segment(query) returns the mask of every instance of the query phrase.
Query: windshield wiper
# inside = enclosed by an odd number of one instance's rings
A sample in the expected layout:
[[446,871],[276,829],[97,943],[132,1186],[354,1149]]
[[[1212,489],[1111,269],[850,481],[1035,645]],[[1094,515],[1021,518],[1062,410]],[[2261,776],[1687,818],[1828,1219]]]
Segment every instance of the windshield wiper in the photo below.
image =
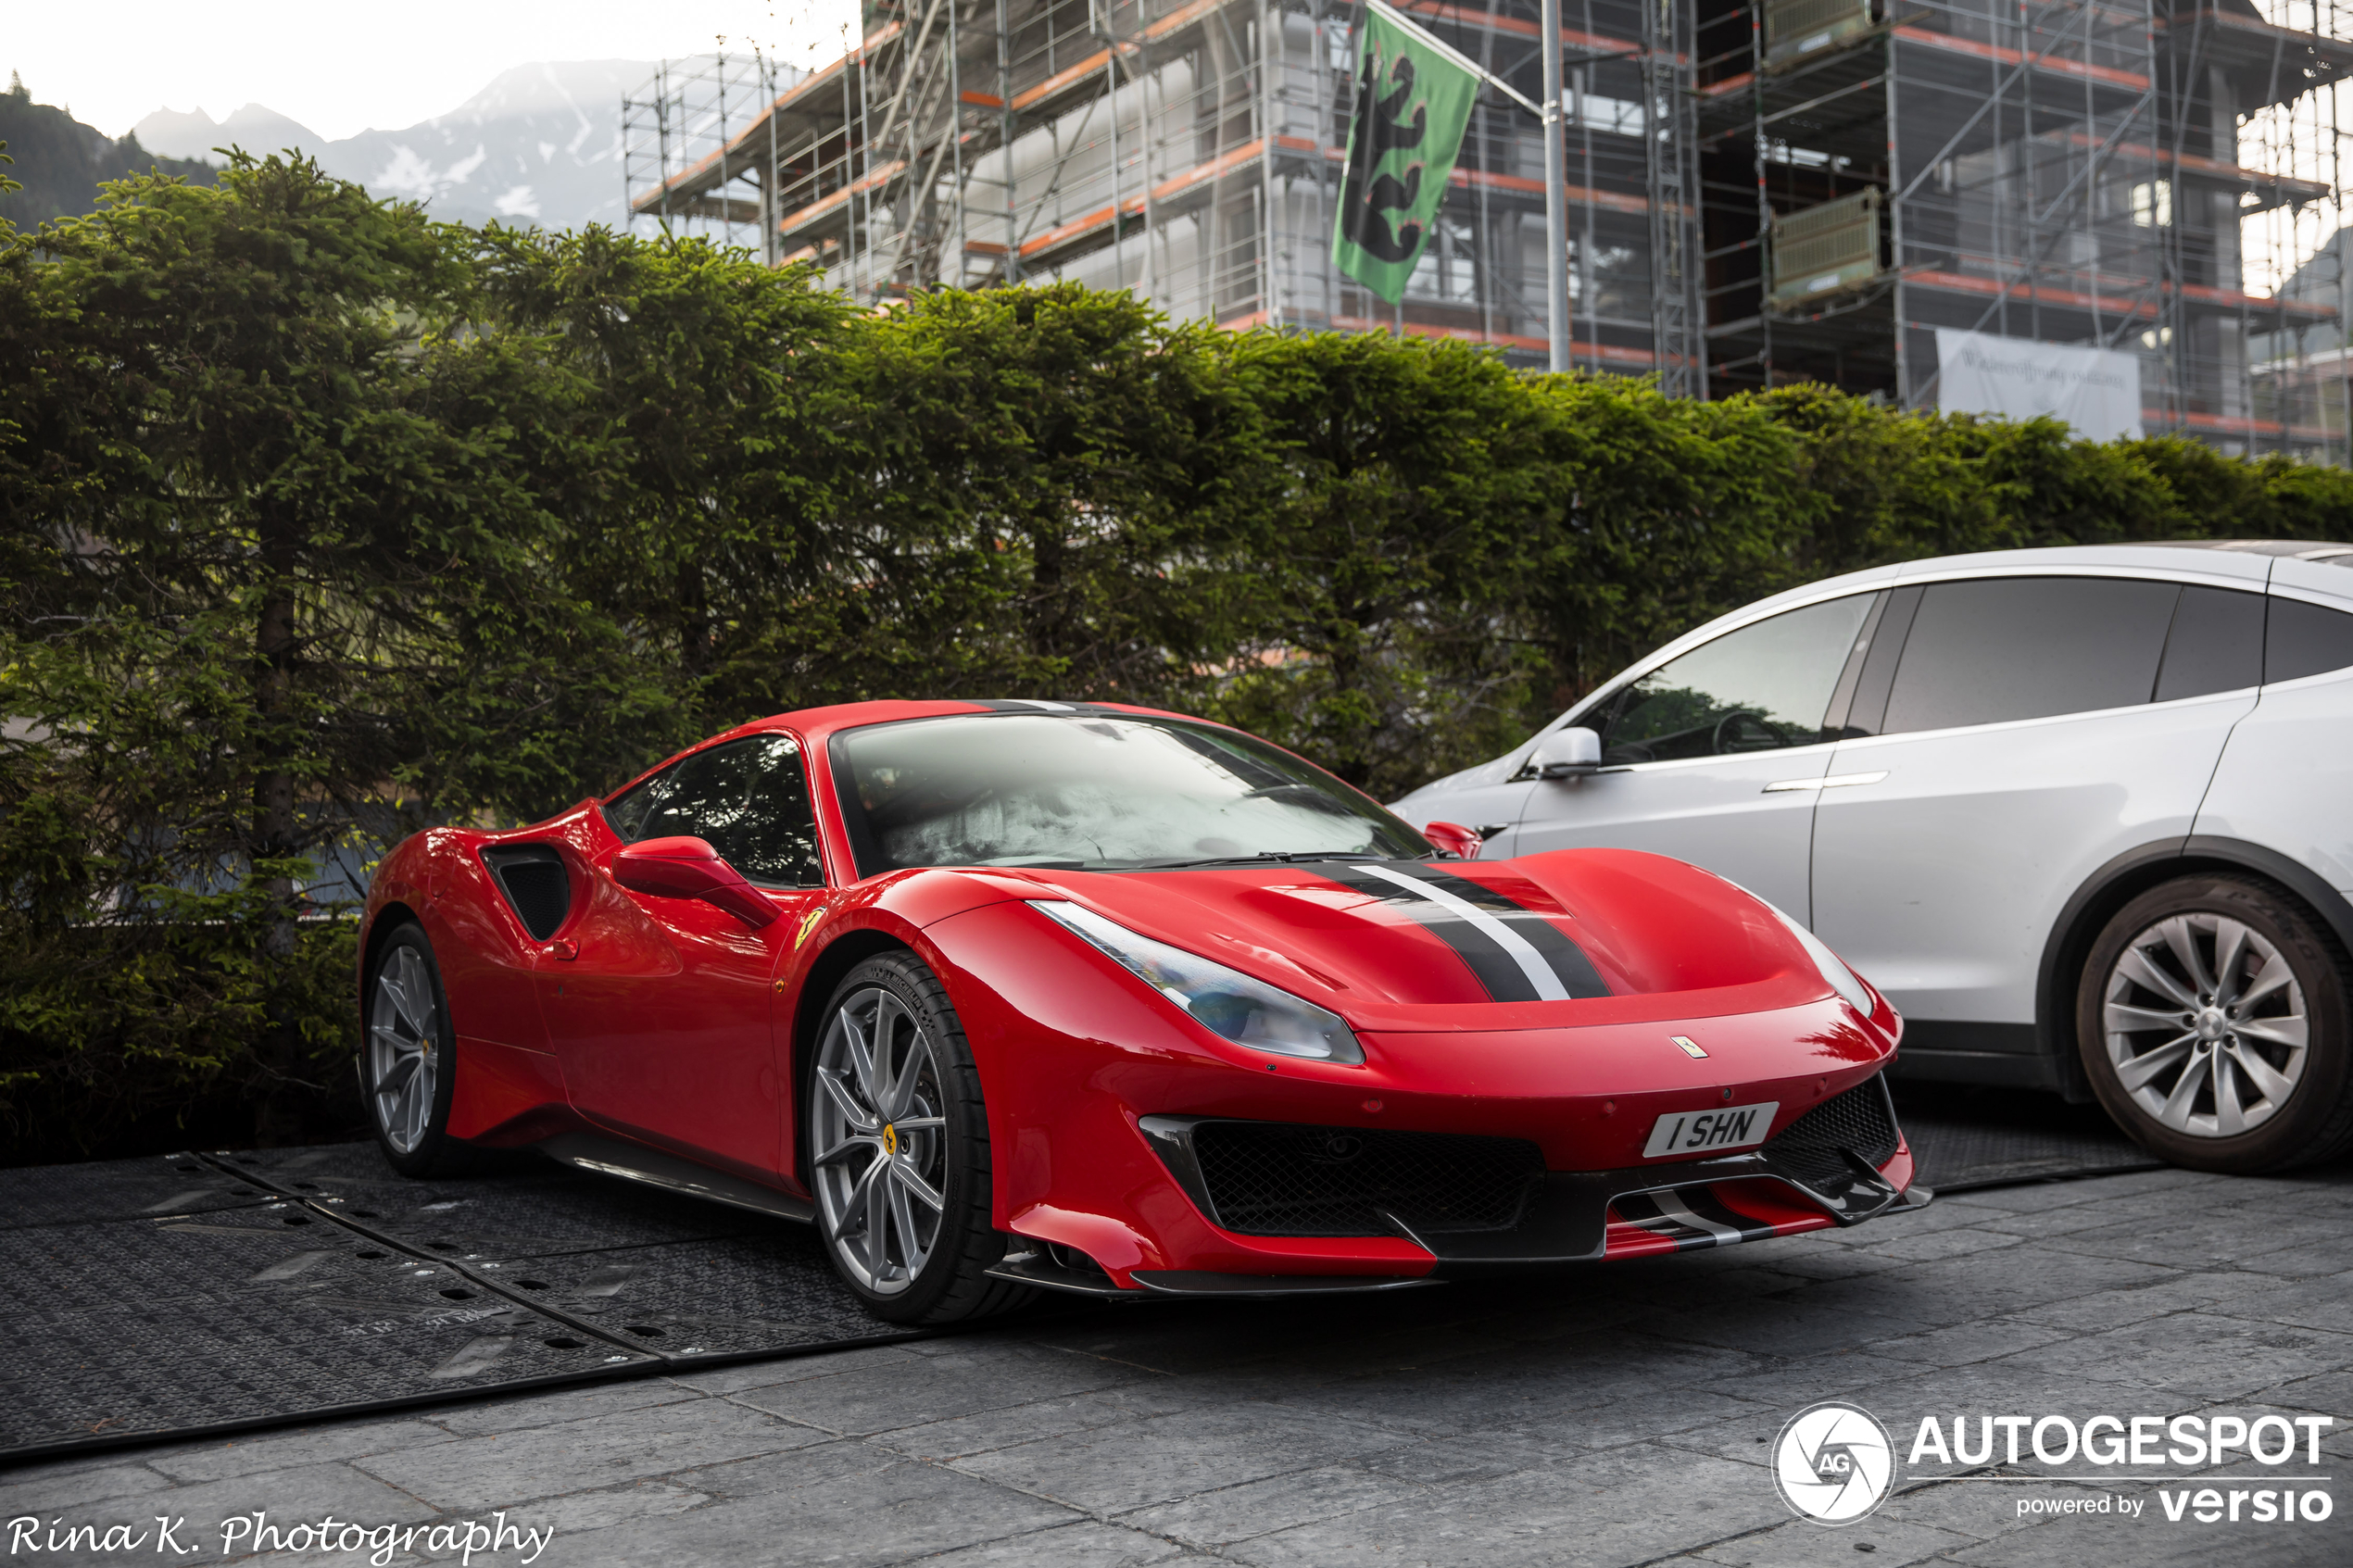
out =
[[1307,862],[1340,860],[1381,860],[1392,858],[1367,852],[1315,851],[1297,852],[1265,851],[1252,854],[1224,855],[1192,859],[1154,859],[1136,862],[1132,869],[1149,870],[1198,868],[1219,865]]

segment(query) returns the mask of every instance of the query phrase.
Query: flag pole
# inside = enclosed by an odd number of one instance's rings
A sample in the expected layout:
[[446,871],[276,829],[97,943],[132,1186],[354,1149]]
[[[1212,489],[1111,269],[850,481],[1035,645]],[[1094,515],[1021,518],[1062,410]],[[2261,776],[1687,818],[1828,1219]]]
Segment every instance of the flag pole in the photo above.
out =
[[1570,369],[1570,328],[1568,306],[1566,192],[1566,160],[1561,107],[1563,94],[1560,0],[1540,0],[1540,31],[1544,41],[1542,76],[1543,105],[1534,104],[1499,78],[1441,41],[1384,0],[1365,0],[1368,9],[1539,118],[1542,131],[1547,234],[1547,285],[1550,370],[1561,373]]
[[[1531,114],[1542,117],[1541,108],[1504,81],[1433,34],[1385,0],[1366,0],[1366,8],[1435,53],[1453,62],[1461,70],[1512,100]],[[1543,0],[1554,13],[1557,35],[1557,0]]]
[[1566,160],[1561,109],[1563,98],[1560,0],[1540,0],[1540,30],[1542,40],[1542,93],[1541,125],[1545,190],[1549,366],[1552,373],[1565,373],[1570,367],[1566,195]]

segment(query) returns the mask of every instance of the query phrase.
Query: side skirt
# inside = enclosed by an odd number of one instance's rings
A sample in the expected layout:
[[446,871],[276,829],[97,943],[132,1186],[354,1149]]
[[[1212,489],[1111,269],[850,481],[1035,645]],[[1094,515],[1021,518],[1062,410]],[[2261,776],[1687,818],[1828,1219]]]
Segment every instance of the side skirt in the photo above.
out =
[[775,1217],[805,1223],[813,1222],[816,1209],[811,1201],[725,1174],[651,1148],[587,1133],[573,1132],[557,1135],[535,1146],[558,1162]]

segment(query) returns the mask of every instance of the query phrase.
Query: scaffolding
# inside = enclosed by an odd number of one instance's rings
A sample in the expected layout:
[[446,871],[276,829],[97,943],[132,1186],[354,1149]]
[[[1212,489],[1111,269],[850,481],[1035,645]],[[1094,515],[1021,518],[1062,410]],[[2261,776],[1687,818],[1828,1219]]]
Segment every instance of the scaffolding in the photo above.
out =
[[749,55],[718,54],[663,63],[644,85],[623,97],[622,107],[622,168],[633,221],[641,218],[673,232],[703,233],[727,245],[758,250],[772,266],[778,258],[770,174],[785,151],[772,108],[807,74],[757,52]]
[[[2345,461],[2347,366],[2337,79],[2353,67],[2353,24],[2334,1],[2067,0],[1563,0],[1571,361],[1583,369],[1657,376],[1671,394],[1705,397],[1814,379],[1918,408],[1939,405],[1938,328],[2125,351],[2140,359],[2145,424],[2250,450]],[[838,60],[807,75],[736,56],[671,65],[624,105],[624,172],[633,213],[648,223],[703,227],[779,263],[809,262],[859,301],[880,304],[922,289],[1067,278],[1136,292],[1173,315],[1237,328],[1395,332],[1468,339],[1539,367],[1548,348],[1541,136],[1533,116],[1501,94],[1482,93],[1429,241],[1398,307],[1336,272],[1329,243],[1354,92],[1355,0],[867,0],[862,39]],[[1534,0],[1403,0],[1401,9],[1530,99],[1541,95],[1541,42]]]
[[2330,0],[2293,0],[2263,17],[2248,0],[1769,0],[1705,9],[1697,85],[1705,170],[1710,356],[1720,388],[1817,378],[1919,408],[1939,406],[1939,328],[2124,352],[2137,360],[2145,430],[2192,434],[2233,450],[2345,461],[2343,320],[2347,280],[2334,230],[2342,221],[2338,78],[2353,67],[2353,21]]

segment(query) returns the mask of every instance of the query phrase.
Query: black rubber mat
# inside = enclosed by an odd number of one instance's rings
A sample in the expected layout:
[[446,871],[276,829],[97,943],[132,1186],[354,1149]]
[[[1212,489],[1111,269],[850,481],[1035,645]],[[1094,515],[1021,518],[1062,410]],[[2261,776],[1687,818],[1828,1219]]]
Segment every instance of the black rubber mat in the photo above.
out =
[[223,1163],[288,1191],[305,1187],[322,1208],[420,1253],[448,1260],[528,1301],[563,1311],[669,1359],[801,1350],[888,1332],[835,1275],[812,1228],[616,1178],[534,1160],[510,1174],[436,1182],[409,1182],[391,1171],[372,1144],[220,1156]]
[[269,1199],[267,1187],[241,1178],[195,1157],[181,1155],[84,1164],[0,1169],[0,1231],[42,1225],[184,1213],[252,1205]]
[[[369,1144],[0,1170],[0,1460],[343,1414],[512,1390],[913,1337],[872,1317],[832,1272],[811,1228],[534,1159],[498,1173],[420,1183],[400,1178]],[[2092,1110],[2045,1098],[1919,1087],[1899,1089],[1901,1114],[1926,1184],[1943,1190],[2145,1168],[2155,1163]]]
[[327,1207],[339,1217],[422,1248],[445,1255],[496,1260],[661,1244],[777,1229],[806,1235],[806,1229],[713,1203],[526,1156],[512,1172],[451,1180],[414,1181],[394,1173],[371,1143],[215,1156],[224,1166],[251,1174],[252,1181]]
[[0,1171],[0,1460],[232,1429],[912,1336],[871,1316],[832,1273],[810,1228],[530,1159],[510,1173],[449,1181],[407,1182],[368,1144]]
[[1918,1162],[1918,1179],[1938,1193],[2158,1168],[2163,1163],[2123,1135],[2096,1105],[2069,1105],[2053,1095],[1963,1086],[1899,1082],[1894,1085],[1899,1120]]
[[531,1386],[609,1372],[647,1358],[484,1290],[453,1270],[370,1242],[332,1223],[288,1223],[303,1217],[292,1204],[176,1218],[41,1226],[0,1233],[0,1265],[14,1308],[0,1325],[0,1452],[17,1455],[131,1437],[257,1424],[297,1413],[326,1414],[498,1386]]

